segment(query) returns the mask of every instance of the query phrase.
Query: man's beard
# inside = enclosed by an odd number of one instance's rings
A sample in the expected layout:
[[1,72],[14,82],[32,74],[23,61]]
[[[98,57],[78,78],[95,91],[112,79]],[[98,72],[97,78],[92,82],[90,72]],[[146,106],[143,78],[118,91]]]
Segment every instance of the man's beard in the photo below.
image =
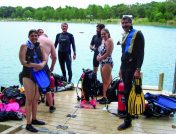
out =
[[97,36],[100,37],[101,37],[101,33],[99,32],[97,32]]

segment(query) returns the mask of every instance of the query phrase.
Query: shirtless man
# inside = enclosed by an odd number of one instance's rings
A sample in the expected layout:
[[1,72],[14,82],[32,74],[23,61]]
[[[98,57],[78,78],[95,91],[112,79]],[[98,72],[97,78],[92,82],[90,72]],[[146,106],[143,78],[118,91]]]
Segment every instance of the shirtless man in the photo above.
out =
[[[42,29],[39,29],[37,30],[39,35],[38,42],[40,42],[40,44],[45,50],[47,57],[47,62],[51,53],[51,65],[49,69],[47,65],[46,70],[48,70],[47,72],[51,73],[54,69],[54,67],[56,62],[57,56],[56,58],[56,53],[55,48],[53,43],[44,33]],[[50,113],[53,113],[54,112],[56,108],[53,105],[53,103],[51,95],[50,88],[47,89],[46,97],[47,103],[48,101],[49,109]],[[43,32],[40,32],[41,31]]]

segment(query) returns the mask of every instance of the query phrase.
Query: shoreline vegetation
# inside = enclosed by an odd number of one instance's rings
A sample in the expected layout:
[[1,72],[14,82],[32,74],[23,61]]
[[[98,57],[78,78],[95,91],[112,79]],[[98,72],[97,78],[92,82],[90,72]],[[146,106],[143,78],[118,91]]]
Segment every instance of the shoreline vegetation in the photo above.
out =
[[[99,23],[110,24],[120,24],[121,19],[100,19],[102,20],[98,19],[91,20],[85,19],[75,19],[65,20],[67,19],[63,20],[51,20],[53,19],[43,21],[29,18],[28,19],[22,18],[24,19],[18,18],[6,18],[4,19],[0,18],[0,22],[60,22],[77,23],[90,23],[95,24]],[[136,25],[144,25],[149,26],[147,25],[154,26],[158,26],[171,27],[176,28],[176,21],[174,20],[167,21],[166,23],[156,22],[148,22],[150,21],[146,18],[138,19],[140,18],[134,18],[133,20],[133,24]]]
[[87,6],[89,7],[85,8],[80,8],[68,6],[63,7],[59,7],[55,9],[53,7],[49,6],[42,7],[36,8],[30,7],[24,7],[24,8],[20,6],[15,7],[7,6],[1,6],[0,9],[0,21],[25,21],[48,22],[61,22],[84,23],[95,23],[116,24],[120,24],[120,19],[125,15],[127,15],[132,16],[134,25],[144,25],[163,26],[167,26],[176,27],[176,0],[167,0],[164,2],[155,2],[153,1],[149,3],[144,4],[140,3],[136,3],[131,5],[119,4],[111,6],[107,5],[102,6],[93,4]]

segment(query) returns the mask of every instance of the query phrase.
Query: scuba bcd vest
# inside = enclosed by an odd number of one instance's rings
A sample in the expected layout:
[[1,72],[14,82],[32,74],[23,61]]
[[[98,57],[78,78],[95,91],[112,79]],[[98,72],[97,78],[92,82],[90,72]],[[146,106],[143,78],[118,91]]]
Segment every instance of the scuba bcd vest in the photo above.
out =
[[136,35],[138,31],[134,29],[131,29],[131,31],[123,37],[123,41],[122,41],[124,46],[123,55],[122,53],[121,61],[127,63],[131,62],[133,59],[133,57],[131,56],[133,49],[134,41],[136,37]]
[[138,31],[134,29],[132,29],[128,34],[126,39],[125,48],[125,52],[132,53],[133,45],[134,45],[134,41],[136,37],[136,35]]
[[37,60],[41,60],[42,58],[42,54],[38,41],[35,45],[33,44],[29,41],[28,40],[26,44],[27,46],[26,59],[29,63],[30,62],[34,63],[35,62],[34,59],[35,61],[34,57],[34,53],[37,53],[38,57]]

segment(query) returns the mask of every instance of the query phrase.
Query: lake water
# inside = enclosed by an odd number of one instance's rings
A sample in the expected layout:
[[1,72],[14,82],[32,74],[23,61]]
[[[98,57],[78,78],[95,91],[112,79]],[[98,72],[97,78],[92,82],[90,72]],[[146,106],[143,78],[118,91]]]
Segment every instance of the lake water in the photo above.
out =
[[[176,59],[176,28],[161,27],[147,26],[134,26],[134,28],[142,31],[144,35],[145,39],[145,55],[144,62],[142,67],[143,77],[143,84],[148,85],[158,85],[158,81],[159,73],[164,72],[164,89],[168,91],[172,91],[173,83],[174,72]],[[0,29],[1,27],[0,36],[0,86],[8,86],[16,84],[19,84],[18,75],[22,68],[18,57],[20,45],[23,43],[25,43],[28,38],[28,31],[31,29],[35,29],[42,28],[49,37],[54,43],[56,34],[61,31],[60,27],[60,23],[40,22],[0,22]],[[73,70],[73,82],[76,84],[82,72],[82,68],[88,68],[92,69],[92,60],[93,54],[90,50],[89,47],[92,36],[96,33],[96,24],[81,24],[69,23],[69,31],[74,35],[76,44],[77,54],[77,59],[73,62],[72,66]],[[119,76],[118,75],[120,63],[121,51],[121,47],[116,45],[117,41],[121,39],[123,31],[120,24],[109,24],[105,26],[109,29],[109,30],[114,42],[114,49],[112,57],[113,57],[114,65],[112,73],[113,77]],[[61,75],[61,72],[58,61],[57,62],[53,73],[57,73]],[[100,73],[98,73],[98,79],[101,80]]]

